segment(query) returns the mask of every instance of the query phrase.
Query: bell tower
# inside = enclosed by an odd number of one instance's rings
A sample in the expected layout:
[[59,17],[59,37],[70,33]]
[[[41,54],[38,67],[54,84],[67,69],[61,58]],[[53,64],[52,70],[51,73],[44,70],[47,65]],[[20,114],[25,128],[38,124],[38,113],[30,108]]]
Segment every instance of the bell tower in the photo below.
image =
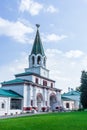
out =
[[39,30],[40,25],[38,24],[36,24],[37,30],[34,42],[33,47],[31,53],[29,57],[29,67],[33,67],[42,66],[44,69],[46,66],[46,58],[43,47],[40,37]]
[[39,27],[41,26],[38,24],[36,24],[37,29],[35,38],[34,43],[32,48],[31,53],[29,56],[29,68],[26,69],[26,71],[30,71],[34,73],[36,73],[42,76],[44,76],[48,78],[49,78],[49,70],[46,69],[46,59],[47,59],[45,54],[44,51],[41,39],[40,38]]

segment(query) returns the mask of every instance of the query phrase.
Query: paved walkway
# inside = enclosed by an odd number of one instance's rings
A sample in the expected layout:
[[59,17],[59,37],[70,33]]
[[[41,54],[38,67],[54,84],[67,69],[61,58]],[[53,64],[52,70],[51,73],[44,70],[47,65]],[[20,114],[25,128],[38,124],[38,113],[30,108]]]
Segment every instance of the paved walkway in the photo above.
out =
[[[1,119],[14,118],[27,116],[37,115],[42,114],[47,114],[49,112],[40,112],[36,113],[26,113],[14,115],[12,115],[0,116],[0,120]],[[50,111],[49,113],[51,113]]]

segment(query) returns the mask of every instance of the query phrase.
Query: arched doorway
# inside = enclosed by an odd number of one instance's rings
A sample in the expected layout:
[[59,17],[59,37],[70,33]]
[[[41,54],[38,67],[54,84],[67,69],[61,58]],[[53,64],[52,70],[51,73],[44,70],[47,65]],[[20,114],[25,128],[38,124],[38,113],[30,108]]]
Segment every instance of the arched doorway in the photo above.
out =
[[57,103],[56,95],[53,93],[50,95],[50,104],[51,110],[55,110]]
[[41,93],[38,93],[37,96],[37,103],[38,111],[41,111],[42,110],[42,106],[43,98]]

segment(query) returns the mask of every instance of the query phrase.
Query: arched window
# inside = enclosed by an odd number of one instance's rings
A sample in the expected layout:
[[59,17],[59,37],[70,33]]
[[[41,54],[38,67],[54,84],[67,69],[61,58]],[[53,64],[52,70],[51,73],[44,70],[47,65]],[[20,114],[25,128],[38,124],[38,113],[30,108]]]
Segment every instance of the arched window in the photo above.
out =
[[51,83],[51,88],[53,88],[53,83]]
[[43,80],[43,86],[47,86],[47,81]]
[[68,102],[67,104],[66,102],[66,108],[69,108],[70,107]]
[[39,64],[40,66],[41,61],[41,57],[39,55],[37,59],[37,64]]
[[35,81],[35,83],[39,84],[38,83],[38,78],[36,78]]
[[3,102],[1,105],[2,110],[3,109],[5,108],[5,104]]
[[35,62],[35,59],[33,55],[32,57],[32,62],[33,66]]

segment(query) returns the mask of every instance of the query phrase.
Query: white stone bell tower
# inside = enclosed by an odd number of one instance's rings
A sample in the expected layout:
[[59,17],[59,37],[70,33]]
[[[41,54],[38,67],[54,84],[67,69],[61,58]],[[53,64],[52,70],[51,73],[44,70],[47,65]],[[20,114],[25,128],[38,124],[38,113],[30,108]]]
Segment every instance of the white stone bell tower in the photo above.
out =
[[34,42],[32,50],[30,55],[29,56],[29,68],[28,68],[24,71],[28,72],[32,72],[40,75],[45,77],[49,78],[49,70],[46,69],[46,59],[47,59],[45,54],[44,51],[42,43],[40,38],[39,29],[40,25],[38,24],[36,24],[37,30]]

